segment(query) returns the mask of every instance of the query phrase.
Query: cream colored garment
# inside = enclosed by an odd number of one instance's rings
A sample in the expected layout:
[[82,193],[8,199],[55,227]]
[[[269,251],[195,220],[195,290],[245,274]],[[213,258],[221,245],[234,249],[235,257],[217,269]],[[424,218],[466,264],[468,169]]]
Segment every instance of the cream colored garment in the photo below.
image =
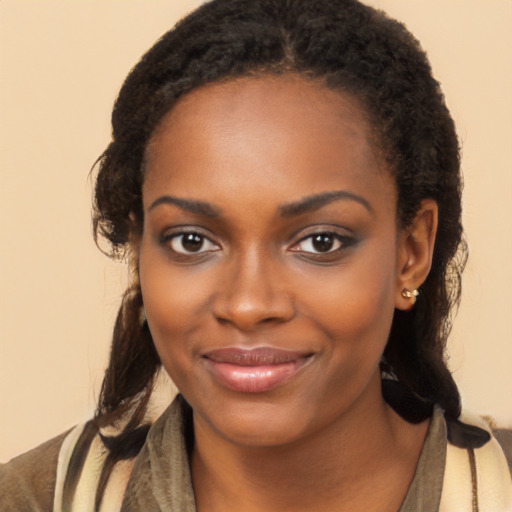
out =
[[[483,446],[473,450],[474,458],[474,476],[472,472],[470,454],[468,450],[456,447],[448,443],[443,488],[439,512],[512,512],[512,480],[504,454],[498,442],[493,438]],[[461,422],[482,428],[490,433],[489,425],[480,418],[464,411],[460,418]],[[473,490],[474,486],[477,491],[475,496]]]
[[[75,492],[71,511],[64,511],[62,507],[64,482],[73,450],[85,426],[79,425],[70,432],[63,443],[59,454],[53,512],[93,512],[96,492],[101,472],[107,453],[99,436],[95,436],[92,442],[81,473]],[[120,510],[126,487],[136,459],[126,461],[122,461],[116,464],[108,482],[101,505],[100,512],[116,512]]]

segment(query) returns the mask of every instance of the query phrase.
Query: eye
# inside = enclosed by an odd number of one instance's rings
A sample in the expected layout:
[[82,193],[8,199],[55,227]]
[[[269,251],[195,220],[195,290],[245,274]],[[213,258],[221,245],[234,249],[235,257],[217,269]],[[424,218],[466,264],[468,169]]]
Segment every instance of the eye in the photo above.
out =
[[219,246],[203,235],[195,232],[187,232],[185,233],[179,233],[167,237],[168,242],[172,250],[177,253],[186,255],[191,254],[198,254],[207,252],[211,252],[219,250]]
[[353,239],[331,232],[318,232],[305,237],[292,247],[291,250],[295,252],[309,253],[312,254],[325,254],[334,252],[344,247],[351,245]]

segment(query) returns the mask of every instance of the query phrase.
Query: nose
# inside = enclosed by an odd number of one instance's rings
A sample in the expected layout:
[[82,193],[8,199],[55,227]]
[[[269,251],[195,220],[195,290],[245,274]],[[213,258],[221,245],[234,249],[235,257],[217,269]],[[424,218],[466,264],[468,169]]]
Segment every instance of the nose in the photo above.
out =
[[295,308],[290,295],[286,290],[284,279],[277,263],[272,261],[268,255],[256,253],[254,250],[252,253],[232,261],[226,265],[226,269],[222,276],[222,282],[212,302],[212,312],[218,322],[232,325],[240,330],[247,331],[254,330],[264,325],[277,324],[289,321],[295,314]]

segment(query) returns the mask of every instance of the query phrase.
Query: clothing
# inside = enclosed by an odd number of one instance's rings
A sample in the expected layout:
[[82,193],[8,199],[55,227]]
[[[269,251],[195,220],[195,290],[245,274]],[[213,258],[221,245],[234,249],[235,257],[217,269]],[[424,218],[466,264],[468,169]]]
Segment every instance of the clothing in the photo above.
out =
[[[100,437],[90,423],[79,427],[0,467],[0,511],[92,511],[97,481],[107,454]],[[188,459],[187,448],[191,433],[191,410],[179,395],[151,428],[144,444],[136,458],[124,461],[117,465],[108,483],[101,510],[111,512],[118,510],[125,512],[143,511],[148,512],[164,511],[196,512]],[[433,512],[441,509],[451,512],[471,512],[471,486],[467,451],[447,442],[448,428],[440,408],[436,407],[412,483],[399,512]],[[495,503],[501,502],[500,508],[484,509],[493,512],[512,510],[512,480],[506,465],[505,458],[495,439],[493,438],[481,448],[475,448],[479,483],[488,494],[499,490]],[[72,508],[62,501],[68,458],[86,451],[83,463],[84,469],[76,487]],[[457,489],[446,498],[447,478],[444,468],[447,463],[457,465],[449,474],[462,481],[461,492]],[[479,450],[494,449],[492,462],[483,469]],[[81,444],[91,446],[87,449],[73,449]],[[481,421],[473,418],[468,421],[473,424]],[[503,481],[493,488],[496,480]],[[162,453],[173,455],[162,458]]]

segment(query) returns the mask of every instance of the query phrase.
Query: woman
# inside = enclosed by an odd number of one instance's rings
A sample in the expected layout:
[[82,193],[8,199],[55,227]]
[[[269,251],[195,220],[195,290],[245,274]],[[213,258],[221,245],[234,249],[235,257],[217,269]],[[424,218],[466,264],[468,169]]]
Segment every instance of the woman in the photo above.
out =
[[[127,78],[113,111],[113,140],[101,158],[95,197],[95,230],[111,243],[113,255],[128,254],[135,280],[127,292],[116,323],[110,361],[95,419],[2,468],[7,508],[69,510],[508,510],[512,502],[512,485],[502,449],[481,420],[460,416],[460,395],[443,359],[451,309],[459,298],[463,260],[458,143],[442,94],[416,41],[400,24],[355,1],[217,0],[203,5],[165,36],[145,55]],[[150,429],[146,415],[153,384],[162,365],[182,393]],[[45,470],[36,480],[31,470],[43,462]]]

